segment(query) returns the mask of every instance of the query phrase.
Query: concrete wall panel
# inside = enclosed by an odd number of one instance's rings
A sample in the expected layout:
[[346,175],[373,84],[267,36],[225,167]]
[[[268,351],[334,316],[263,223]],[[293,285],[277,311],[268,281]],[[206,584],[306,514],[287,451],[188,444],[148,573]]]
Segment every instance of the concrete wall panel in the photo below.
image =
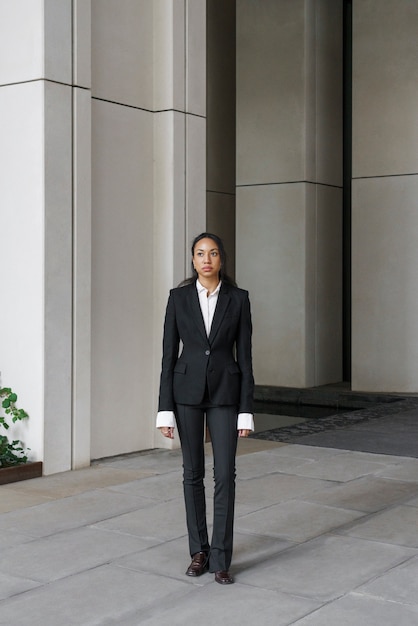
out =
[[92,320],[92,458],[153,447],[152,401],[152,371],[149,360],[143,356],[152,354],[153,307],[153,114],[109,103],[94,101],[92,120],[92,187],[93,193],[92,216]]
[[45,367],[44,443],[45,447],[44,473],[52,473],[71,469],[72,369],[72,109],[72,89],[68,86],[49,82],[45,82],[45,109],[47,113],[45,120],[45,241],[44,282]]
[[43,0],[44,8],[44,68],[43,77],[49,80],[70,84],[72,83],[72,47],[73,43],[72,38],[73,34],[72,29],[72,0]]
[[305,105],[305,27],[304,20],[305,2],[301,0],[286,2],[274,0],[264,0],[262,4],[247,0],[237,0],[237,83],[238,87],[237,108],[237,185],[274,183],[280,181],[304,181]]
[[92,92],[94,97],[150,110],[153,109],[153,3],[148,0],[125,0],[119,3],[112,0],[92,0],[91,8],[92,30]]
[[0,148],[0,195],[1,199],[0,226],[2,241],[0,248],[0,266],[8,287],[3,285],[0,311],[1,385],[14,388],[18,395],[18,405],[29,413],[31,419],[20,428],[15,428],[9,433],[21,439],[31,448],[30,459],[42,461],[44,452],[43,437],[44,397],[44,160],[44,89],[41,81],[4,87],[0,91],[0,119],[8,121],[3,126]]
[[74,237],[73,260],[73,292],[74,296],[73,313],[73,407],[72,436],[73,440],[72,463],[73,469],[90,464],[91,377],[91,253],[92,249],[91,214],[91,94],[89,90],[75,88],[73,92],[73,137],[74,141],[73,166],[73,227]]
[[253,344],[254,368],[256,383],[266,385],[303,386],[314,383],[306,380],[305,341],[305,323],[307,311],[305,299],[306,234],[305,185],[280,185],[237,188],[237,202],[240,211],[237,227],[236,275],[238,283],[244,288],[250,289],[250,297],[252,302],[254,330]]
[[73,62],[74,74],[73,79],[76,86],[91,89],[91,30],[92,26],[91,21],[91,2],[83,0],[73,0]]
[[418,172],[418,132],[417,113],[418,91],[418,3],[409,0],[369,0],[353,3],[353,177],[399,175]]
[[418,337],[418,245],[418,176],[356,180],[353,184],[353,355],[353,389],[393,392],[417,392]]
[[185,64],[186,46],[185,27],[186,13],[184,0],[174,0],[168,4],[165,0],[154,0],[153,5],[153,72],[154,78],[153,93],[154,111],[165,111],[173,109],[179,111],[185,111],[185,83],[186,69]]
[[186,112],[205,117],[206,115],[206,73],[204,69],[206,66],[206,0],[186,0],[185,4],[187,13],[186,18]]
[[30,80],[36,80],[43,77],[44,62],[43,0],[3,0],[0,4],[0,27],[1,31],[0,44],[0,85],[13,84]]

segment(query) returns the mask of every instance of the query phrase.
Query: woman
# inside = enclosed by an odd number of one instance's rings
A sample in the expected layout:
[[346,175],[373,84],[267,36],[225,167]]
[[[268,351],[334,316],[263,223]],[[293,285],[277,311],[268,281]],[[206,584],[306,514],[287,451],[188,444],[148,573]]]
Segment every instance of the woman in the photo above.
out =
[[[207,570],[215,574],[215,581],[221,584],[234,583],[229,571],[232,555],[235,488],[235,461],[237,437],[246,437],[254,429],[252,407],[254,381],[252,370],[251,340],[252,328],[248,292],[239,289],[226,273],[226,256],[222,240],[214,234],[202,233],[192,243],[192,277],[170,292],[164,326],[163,352],[157,425],[165,437],[173,438],[175,424],[177,424],[183,455],[183,482],[190,553],[192,560],[186,572],[187,576],[199,576]],[[211,544],[208,539],[204,485],[205,460],[204,450],[205,415],[213,449],[215,486],[213,530]],[[183,348],[179,355],[180,340]]]

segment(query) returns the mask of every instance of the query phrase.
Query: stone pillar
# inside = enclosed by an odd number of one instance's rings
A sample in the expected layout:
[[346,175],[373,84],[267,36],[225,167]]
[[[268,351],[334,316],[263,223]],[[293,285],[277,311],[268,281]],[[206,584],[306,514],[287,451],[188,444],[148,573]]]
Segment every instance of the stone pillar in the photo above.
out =
[[358,390],[393,392],[417,392],[418,342],[418,115],[417,109],[418,95],[418,5],[408,0],[371,0],[353,3],[353,261],[352,358],[352,388]]
[[72,0],[45,0],[34,3],[29,0],[6,0],[0,4],[1,55],[0,84],[0,117],[2,124],[0,151],[1,185],[0,189],[2,242],[0,248],[0,265],[2,272],[2,304],[0,308],[0,333],[2,384],[15,388],[19,396],[19,404],[29,412],[31,418],[15,432],[31,449],[30,458],[43,461],[45,474],[70,469],[72,462],[72,315],[73,301],[72,280],[73,202],[72,185],[73,163],[72,140],[73,73],[72,44]]
[[342,5],[334,0],[311,1],[307,0],[265,0],[261,3],[250,0],[237,0],[237,162],[236,273],[239,284],[249,290],[253,305],[254,331],[254,364],[256,383],[263,385],[305,387],[340,381],[342,375],[341,358],[342,140]]
[[152,371],[145,355],[152,355],[153,281],[153,3],[141,1],[91,0],[92,166],[92,384],[91,457],[95,459],[152,447]]

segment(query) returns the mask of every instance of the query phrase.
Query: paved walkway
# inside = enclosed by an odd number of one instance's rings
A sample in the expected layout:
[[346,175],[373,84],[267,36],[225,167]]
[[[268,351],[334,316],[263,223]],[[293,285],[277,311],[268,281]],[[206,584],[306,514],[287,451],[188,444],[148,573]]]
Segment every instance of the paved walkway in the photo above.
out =
[[[112,625],[123,626],[224,625],[371,626],[416,626],[418,622],[418,459],[324,447],[280,443],[253,439],[239,442],[235,551],[232,570],[237,584],[225,588],[215,583],[210,573],[194,580],[183,575],[189,562],[181,484],[181,460],[179,451],[160,450],[111,459],[86,469],[0,487],[0,625],[5,626],[69,626]],[[207,475],[211,484],[211,457],[208,449]]]

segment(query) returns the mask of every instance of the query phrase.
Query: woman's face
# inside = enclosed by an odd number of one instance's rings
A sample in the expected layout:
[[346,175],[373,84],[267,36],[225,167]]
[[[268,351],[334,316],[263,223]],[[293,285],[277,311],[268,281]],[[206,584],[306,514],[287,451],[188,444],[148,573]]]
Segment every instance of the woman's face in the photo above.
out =
[[205,278],[208,279],[219,278],[219,274],[221,267],[221,260],[218,246],[215,241],[209,238],[203,238],[197,242],[194,248],[193,260],[193,264],[200,280]]

